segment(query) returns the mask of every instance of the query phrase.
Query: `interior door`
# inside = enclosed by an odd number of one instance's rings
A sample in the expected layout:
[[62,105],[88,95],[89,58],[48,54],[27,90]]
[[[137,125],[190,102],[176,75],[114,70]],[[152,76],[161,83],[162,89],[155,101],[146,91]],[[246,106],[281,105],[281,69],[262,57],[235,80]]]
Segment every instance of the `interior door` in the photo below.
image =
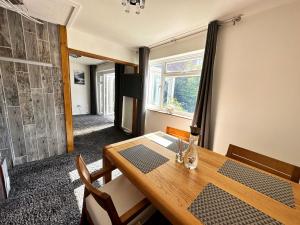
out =
[[105,105],[104,100],[105,102],[104,95],[104,75],[100,73],[97,73],[97,93],[98,97],[97,95],[98,107],[98,114],[100,115],[104,115],[105,111],[104,113],[104,103]]
[[105,80],[105,115],[112,115],[114,114],[115,94],[115,74],[113,73],[106,73],[108,74],[104,74]]
[[108,115],[113,116],[114,114],[115,94],[115,75],[114,71],[100,71],[102,72],[97,72],[97,102],[98,114],[101,115]]

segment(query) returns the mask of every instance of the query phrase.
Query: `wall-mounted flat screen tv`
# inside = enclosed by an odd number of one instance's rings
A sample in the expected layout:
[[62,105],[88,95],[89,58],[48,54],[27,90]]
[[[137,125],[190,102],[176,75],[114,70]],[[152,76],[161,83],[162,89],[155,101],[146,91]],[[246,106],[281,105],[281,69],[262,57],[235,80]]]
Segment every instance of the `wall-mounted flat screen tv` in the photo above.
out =
[[141,99],[142,87],[141,76],[138,74],[122,74],[121,77],[121,94],[124,96],[140,99]]

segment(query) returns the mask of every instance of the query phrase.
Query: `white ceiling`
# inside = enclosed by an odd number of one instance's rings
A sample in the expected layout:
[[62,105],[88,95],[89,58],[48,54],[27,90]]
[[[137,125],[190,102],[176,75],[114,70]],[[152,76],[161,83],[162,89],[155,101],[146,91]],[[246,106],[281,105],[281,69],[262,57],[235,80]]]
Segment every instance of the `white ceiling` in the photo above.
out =
[[286,2],[289,0],[146,0],[146,5],[144,10],[137,16],[133,9],[129,14],[125,13],[120,0],[75,0],[83,7],[72,25],[73,28],[118,42],[125,46],[132,47],[147,46],[160,41],[207,24],[212,20],[217,19],[224,18],[241,13],[246,14],[256,6],[261,8],[270,3],[274,5]]
[[85,65],[96,65],[106,62],[106,61],[96,59],[83,56],[76,58],[75,58],[71,56],[69,58],[71,62],[77,63]]
[[296,0],[146,0],[146,4],[145,8],[140,15],[136,15],[133,8],[129,14],[125,13],[120,0],[24,0],[30,10],[44,19],[48,18],[61,24],[68,24],[70,29],[71,28],[116,42],[124,46],[132,48],[132,47],[147,46],[206,25],[211,21],[215,19],[223,19],[240,14],[247,15],[265,9],[288,3]]
[[70,26],[78,13],[81,6],[72,0],[23,0],[24,4],[28,10],[28,11],[32,17],[38,18],[42,20],[57,24],[66,25]]

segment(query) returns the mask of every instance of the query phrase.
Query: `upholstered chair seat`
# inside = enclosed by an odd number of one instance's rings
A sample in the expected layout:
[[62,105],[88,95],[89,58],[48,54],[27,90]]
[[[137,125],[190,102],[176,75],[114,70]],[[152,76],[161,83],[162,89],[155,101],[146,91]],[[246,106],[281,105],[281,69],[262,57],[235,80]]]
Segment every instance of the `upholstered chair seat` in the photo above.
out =
[[83,206],[80,225],[121,225],[134,224],[139,225],[143,224],[155,213],[155,209],[141,192],[123,175],[120,176],[104,185],[98,189],[93,185],[93,182],[111,172],[116,167],[107,167],[95,172],[91,174],[88,170],[82,157],[79,154],[76,158],[76,167],[81,180],[85,186],[83,202]]
[[[109,194],[111,197],[118,214],[121,217],[125,213],[145,199],[145,196],[124,176],[122,175],[104,185],[103,187],[99,188],[100,191]],[[92,195],[88,195],[85,200],[86,202],[86,208],[92,221],[93,221],[94,225],[110,225],[112,224],[108,214],[96,201]],[[142,224],[146,221],[152,216],[155,211],[155,209],[151,204],[139,214],[136,218],[132,220],[129,224]]]

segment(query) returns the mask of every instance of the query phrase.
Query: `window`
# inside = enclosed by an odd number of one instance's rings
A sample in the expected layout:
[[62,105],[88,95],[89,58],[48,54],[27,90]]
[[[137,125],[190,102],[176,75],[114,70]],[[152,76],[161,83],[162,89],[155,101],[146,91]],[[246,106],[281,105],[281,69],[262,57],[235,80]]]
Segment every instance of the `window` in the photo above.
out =
[[203,60],[203,51],[192,54],[160,60],[150,61],[149,73],[150,73],[149,87],[147,104],[149,108],[167,112],[191,117],[194,112],[195,108],[198,91]]

